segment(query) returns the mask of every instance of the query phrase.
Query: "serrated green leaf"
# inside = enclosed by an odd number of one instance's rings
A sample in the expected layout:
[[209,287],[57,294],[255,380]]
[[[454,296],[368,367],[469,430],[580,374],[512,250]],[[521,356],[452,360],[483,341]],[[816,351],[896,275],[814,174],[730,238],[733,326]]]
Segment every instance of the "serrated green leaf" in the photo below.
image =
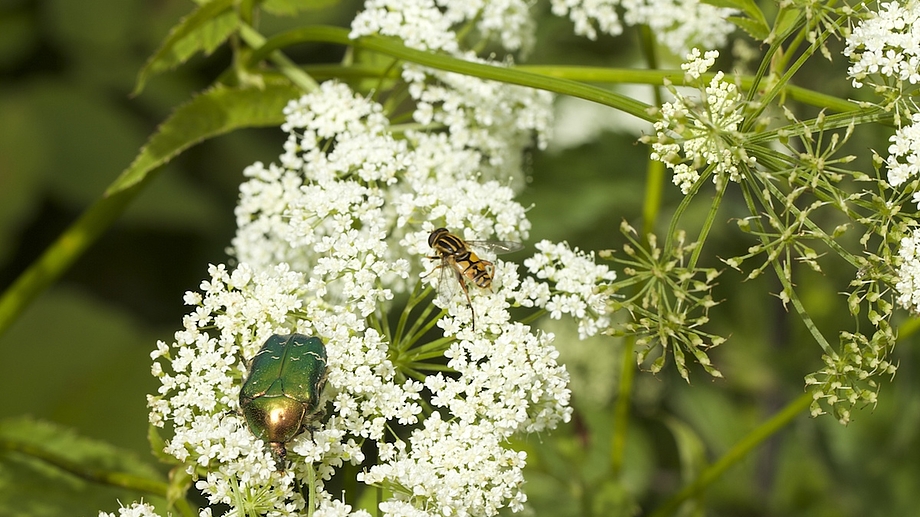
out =
[[233,7],[235,0],[215,0],[203,5],[181,20],[171,31],[162,45],[139,72],[136,85],[132,95],[139,94],[148,79],[154,75],[173,68],[185,62],[196,53],[200,51],[207,55],[211,53],[229,37],[239,26],[239,18]]
[[760,23],[748,18],[730,16],[726,19],[731,22],[743,30],[753,38],[759,41],[763,41],[770,35],[770,28],[765,24]]
[[264,89],[215,87],[197,96],[185,105],[179,107],[158,129],[131,164],[106,190],[106,197],[133,186],[144,179],[149,172],[164,164],[185,149],[206,139],[243,127],[261,127],[280,124],[284,121],[282,111],[287,102],[301,94],[301,90],[286,84],[267,85]]
[[773,34],[780,35],[784,35],[799,23],[799,20],[802,13],[800,9],[795,9],[785,8],[780,11],[774,24]]
[[767,26],[767,22],[766,18],[761,10],[754,0],[700,0],[704,3],[716,7],[735,9],[739,10],[757,23]]
[[288,16],[296,14],[301,11],[310,10],[317,10],[330,7],[334,5],[338,4],[338,0],[266,0],[260,5],[265,11],[278,16]]

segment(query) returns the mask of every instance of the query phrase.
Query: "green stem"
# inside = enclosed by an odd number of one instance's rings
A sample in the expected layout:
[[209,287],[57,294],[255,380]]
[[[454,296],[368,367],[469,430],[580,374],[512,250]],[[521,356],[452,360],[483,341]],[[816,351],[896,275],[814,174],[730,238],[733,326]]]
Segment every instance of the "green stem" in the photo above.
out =
[[398,39],[375,36],[367,36],[352,40],[348,36],[348,30],[340,27],[324,26],[310,26],[282,33],[270,39],[254,53],[250,59],[250,63],[256,63],[275,50],[295,43],[308,42],[327,42],[353,46],[437,69],[523,86],[555,92],[581,98],[613,107],[647,121],[653,121],[654,117],[648,113],[650,106],[629,97],[597,87],[570,80],[531,73],[515,68],[503,67],[463,60],[441,53],[416,50],[405,46]]
[[[290,81],[308,93],[315,91],[319,88],[319,84],[279,50],[272,50],[267,56]],[[245,23],[241,23],[239,34],[246,43],[251,47],[257,49],[265,45],[267,40],[253,28]],[[254,60],[250,60],[251,65]]]
[[652,513],[650,517],[663,517],[674,515],[681,504],[687,500],[700,494],[715,481],[729,468],[748,456],[752,450],[768,438],[790,423],[794,418],[809,407],[813,399],[811,393],[804,393],[771,418],[756,428],[738,442],[725,454],[714,463],[702,471],[696,479],[670,498],[660,507]]
[[158,170],[147,175],[137,183],[113,194],[99,199],[91,206],[45,250],[43,254],[28,267],[0,297],[0,333],[6,331],[26,307],[65,272],[105,230],[109,228],[133,200],[159,172]]
[[621,472],[624,457],[628,424],[629,423],[631,394],[636,368],[634,353],[635,341],[635,336],[628,336],[623,340],[622,361],[617,398],[615,405],[612,440],[611,461],[612,476],[618,479]]

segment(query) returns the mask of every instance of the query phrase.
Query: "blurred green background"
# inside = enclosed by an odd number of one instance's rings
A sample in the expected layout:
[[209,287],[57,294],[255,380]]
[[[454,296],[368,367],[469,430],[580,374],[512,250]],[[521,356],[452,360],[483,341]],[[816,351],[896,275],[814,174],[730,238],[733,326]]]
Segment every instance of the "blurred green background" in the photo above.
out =
[[[156,390],[148,356],[158,340],[170,341],[187,309],[181,304],[184,291],[197,289],[210,263],[224,262],[234,227],[233,209],[244,166],[256,161],[270,162],[280,153],[280,129],[241,131],[206,142],[181,155],[56,285],[42,295],[0,340],[0,419],[29,416],[68,427],[82,435],[129,450],[139,461],[155,464],[147,443],[146,395]],[[129,98],[137,72],[174,23],[194,7],[189,1],[65,0],[0,0],[0,288],[4,289],[115,179],[170,110],[210,83],[230,62],[226,48],[152,80],[141,96]],[[566,324],[549,324],[572,375],[576,416],[571,424],[551,435],[535,437],[520,445],[530,453],[529,505],[539,515],[631,515],[650,511],[760,423],[803,392],[803,376],[820,367],[820,350],[770,292],[780,288],[768,277],[742,283],[742,274],[725,271],[714,297],[728,301],[712,311],[713,331],[731,338],[711,355],[726,378],[713,381],[696,367],[689,386],[670,368],[657,376],[637,373],[624,473],[620,481],[609,478],[612,406],[620,368],[620,342],[606,337],[580,343]],[[722,478],[706,493],[707,516],[868,516],[915,515],[920,486],[920,394],[913,340],[900,343],[895,356],[901,367],[893,383],[882,387],[878,408],[859,411],[846,429],[829,417],[811,419],[804,414]],[[529,185],[520,198],[533,222],[532,239],[565,240],[584,249],[618,248],[624,242],[617,228],[622,219],[638,224],[644,186],[646,150],[622,116],[610,111],[611,130],[584,144],[532,153],[528,158]],[[127,492],[94,487],[60,474],[54,485],[28,489],[29,475],[41,480],[43,468],[11,452],[0,454],[0,515],[88,515],[139,498]],[[544,17],[532,63],[625,66],[639,61],[635,31],[593,42],[572,36],[568,21]],[[832,266],[822,275],[802,271],[798,277],[801,296],[829,337],[852,325],[840,294],[854,272]],[[742,253],[751,243],[730,219],[745,216],[740,198],[729,196],[710,241],[705,265],[722,268],[717,258]],[[799,82],[847,98],[846,62],[841,60],[816,63]],[[264,34],[304,22],[347,25],[358,3],[351,2],[297,19],[263,20]],[[297,62],[334,62],[343,49],[317,46],[289,51]],[[866,158],[868,148],[885,149],[887,134],[869,132],[854,140],[854,151]],[[680,199],[678,189],[667,186],[659,228],[666,228],[668,215]],[[708,207],[701,203],[682,224],[692,236]]]

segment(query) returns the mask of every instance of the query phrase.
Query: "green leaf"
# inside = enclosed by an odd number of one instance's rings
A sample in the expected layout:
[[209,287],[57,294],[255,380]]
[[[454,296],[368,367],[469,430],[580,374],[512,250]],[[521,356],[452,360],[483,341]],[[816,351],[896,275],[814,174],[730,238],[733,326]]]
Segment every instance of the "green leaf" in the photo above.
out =
[[766,23],[762,23],[749,18],[731,16],[726,19],[743,30],[753,38],[759,41],[763,41],[770,35],[770,28]]
[[161,125],[129,167],[109,186],[105,193],[107,197],[132,186],[143,180],[148,173],[165,163],[185,149],[204,140],[240,128],[279,125],[284,121],[282,111],[287,102],[300,95],[302,91],[288,84],[267,84],[264,89],[247,88],[241,89],[218,86],[206,91],[179,108]]
[[733,9],[736,9],[741,11],[753,20],[765,26],[768,24],[766,18],[761,10],[754,0],[702,0],[703,3],[717,7]]
[[165,494],[164,476],[129,452],[99,441],[80,436],[68,428],[24,417],[0,420],[0,514],[40,516],[51,515],[96,515],[100,510],[113,511],[117,509],[119,499],[126,504],[142,497],[162,508],[166,507],[164,499],[150,494]]
[[301,11],[310,10],[317,10],[330,7],[334,5],[338,4],[338,0],[265,0],[261,5],[262,9],[272,14],[279,16],[288,16],[296,14]]
[[154,75],[173,68],[185,62],[196,53],[200,51],[207,55],[211,53],[229,37],[239,26],[239,18],[233,7],[236,0],[215,0],[202,6],[181,20],[172,30],[156,53],[151,57],[139,73],[133,95],[139,94],[148,79]]

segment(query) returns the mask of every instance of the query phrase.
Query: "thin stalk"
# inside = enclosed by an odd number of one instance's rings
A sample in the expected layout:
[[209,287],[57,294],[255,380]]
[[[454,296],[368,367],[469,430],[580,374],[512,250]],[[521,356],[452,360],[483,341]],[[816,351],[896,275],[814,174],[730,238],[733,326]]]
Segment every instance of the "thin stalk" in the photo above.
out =
[[674,515],[678,510],[681,504],[691,498],[699,495],[722,475],[729,468],[747,457],[755,447],[787,425],[797,416],[809,407],[813,399],[811,393],[804,393],[789,404],[777,414],[757,427],[737,443],[725,454],[714,463],[702,471],[696,479],[670,498],[661,506],[652,513],[650,517],[664,517]]
[[[278,49],[269,53],[267,57],[278,67],[279,71],[293,83],[302,89],[306,92],[312,92],[318,90],[319,84]],[[267,40],[257,31],[249,25],[241,22],[239,34],[246,43],[251,47],[256,49],[264,45]]]

